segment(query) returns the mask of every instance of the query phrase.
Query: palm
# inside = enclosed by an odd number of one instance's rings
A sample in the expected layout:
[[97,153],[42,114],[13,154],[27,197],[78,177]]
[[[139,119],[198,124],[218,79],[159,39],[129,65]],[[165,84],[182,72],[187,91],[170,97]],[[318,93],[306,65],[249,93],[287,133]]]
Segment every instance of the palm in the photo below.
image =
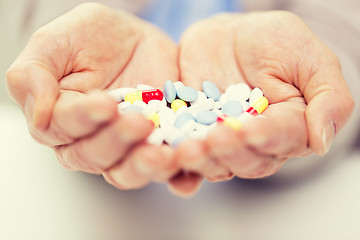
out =
[[[319,143],[312,143],[308,133],[306,114],[308,103],[316,93],[306,90],[315,86],[318,69],[327,64],[335,67],[335,72],[339,70],[333,55],[298,18],[288,13],[256,13],[244,15],[225,14],[194,24],[184,35],[180,44],[180,66],[182,79],[185,83],[199,89],[203,80],[213,80],[223,91],[230,84],[241,82],[246,82],[252,87],[258,87],[262,89],[265,95],[269,100],[270,105],[264,114],[268,119],[256,119],[244,125],[243,129],[238,133],[230,132],[225,129],[214,131],[209,137],[205,143],[210,151],[203,153],[211,158],[215,157],[217,163],[225,168],[223,172],[230,171],[242,177],[257,177],[264,176],[274,173],[288,157],[310,154],[309,145],[314,145]],[[321,91],[321,87],[315,89]]]

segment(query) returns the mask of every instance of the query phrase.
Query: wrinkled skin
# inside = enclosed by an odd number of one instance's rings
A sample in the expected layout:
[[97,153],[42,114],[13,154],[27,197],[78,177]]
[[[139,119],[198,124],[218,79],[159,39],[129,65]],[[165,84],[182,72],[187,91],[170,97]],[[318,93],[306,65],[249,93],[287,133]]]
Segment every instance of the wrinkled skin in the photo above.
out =
[[[9,92],[23,110],[28,122],[29,130],[35,140],[54,149],[61,163],[68,168],[103,175],[108,182],[121,189],[130,189],[142,187],[152,181],[167,182],[174,193],[186,196],[196,192],[204,176],[212,181],[228,180],[235,175],[244,178],[258,178],[274,174],[289,157],[308,155],[311,151],[322,156],[327,152],[334,137],[347,121],[353,109],[353,100],[341,73],[340,65],[335,55],[323,45],[299,18],[288,12],[273,12],[242,14],[224,14],[196,23],[185,32],[178,46],[154,26],[126,13],[97,4],[89,3],[80,6],[40,29],[32,36],[24,50],[9,69],[7,75]],[[260,87],[271,104],[263,114],[267,119],[257,118],[245,124],[241,130],[236,132],[224,126],[219,126],[204,140],[186,140],[176,150],[166,145],[160,147],[147,144],[145,140],[153,128],[152,123],[139,114],[120,115],[117,111],[117,104],[105,91],[120,87],[132,87],[142,83],[161,88],[167,79],[183,81],[187,85],[200,89],[203,80],[212,80],[223,90],[230,84],[244,82],[253,87]]]

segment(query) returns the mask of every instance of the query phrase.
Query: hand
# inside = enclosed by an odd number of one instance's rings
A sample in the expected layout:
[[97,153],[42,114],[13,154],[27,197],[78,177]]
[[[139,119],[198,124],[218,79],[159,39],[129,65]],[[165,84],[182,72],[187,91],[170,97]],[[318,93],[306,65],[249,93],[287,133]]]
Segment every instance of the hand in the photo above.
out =
[[22,108],[28,121],[29,131],[36,140],[53,148],[61,162],[68,168],[98,174],[102,173],[109,182],[122,189],[142,187],[151,180],[166,181],[178,171],[178,166],[173,160],[173,150],[167,146],[157,147],[147,145],[144,141],[153,129],[152,123],[140,115],[118,115],[117,110],[117,103],[104,92],[114,88],[134,86],[139,82],[161,88],[167,79],[178,80],[177,55],[177,47],[170,39],[154,27],[127,13],[119,11],[97,4],[82,4],[73,10],[35,32],[29,41],[25,49],[10,68],[7,74],[8,89],[13,98]]
[[228,85],[241,82],[245,82],[252,87],[260,87],[271,104],[263,114],[267,119],[257,118],[246,123],[240,131],[236,132],[224,126],[217,127],[208,137],[206,141],[191,140],[183,143],[177,151],[177,159],[187,171],[194,172],[214,181],[229,179],[234,174],[242,178],[258,178],[268,176],[275,173],[288,158],[298,156],[305,156],[313,152],[322,156],[328,151],[332,141],[350,117],[354,106],[353,100],[342,75],[338,59],[310,30],[301,19],[291,13],[276,11],[274,12],[261,12],[246,14],[224,14],[196,23],[187,30],[180,41],[180,58],[181,80],[186,84],[201,90],[201,83],[205,80],[212,80],[224,91]]

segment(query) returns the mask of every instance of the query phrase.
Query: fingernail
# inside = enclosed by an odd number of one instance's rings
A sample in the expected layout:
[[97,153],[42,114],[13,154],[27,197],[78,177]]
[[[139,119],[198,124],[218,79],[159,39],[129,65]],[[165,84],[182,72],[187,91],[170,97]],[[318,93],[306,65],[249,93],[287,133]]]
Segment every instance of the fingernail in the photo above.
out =
[[326,154],[329,150],[333,141],[333,140],[335,136],[335,123],[332,121],[330,121],[325,127],[323,130],[322,138],[323,148],[323,154]]
[[30,92],[26,98],[24,106],[24,113],[26,118],[29,123],[32,123],[33,121],[33,116],[34,110],[35,100],[32,94]]

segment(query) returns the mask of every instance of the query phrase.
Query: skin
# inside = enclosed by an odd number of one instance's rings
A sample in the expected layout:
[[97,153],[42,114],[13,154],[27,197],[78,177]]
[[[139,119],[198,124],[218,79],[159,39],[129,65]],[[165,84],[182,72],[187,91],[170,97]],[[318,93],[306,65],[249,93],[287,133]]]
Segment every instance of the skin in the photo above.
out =
[[260,12],[245,14],[222,14],[196,23],[185,32],[180,42],[180,60],[181,78],[184,83],[200,90],[203,80],[211,80],[219,86],[221,91],[231,84],[244,82],[253,88],[260,87],[271,104],[263,113],[266,118],[257,118],[244,124],[240,131],[235,131],[224,126],[217,127],[205,141],[191,141],[191,149],[186,142],[182,147],[189,151],[177,151],[176,158],[186,170],[191,171],[215,181],[230,179],[233,174],[242,178],[262,178],[273,174],[291,157],[305,156],[311,153],[322,155],[327,153],[334,138],[348,120],[353,110],[354,102],[341,72],[340,64],[337,58],[310,30],[299,17],[289,12],[275,11],[273,12]]
[[[7,72],[7,83],[10,94],[23,110],[28,122],[29,130],[35,140],[54,149],[59,160],[66,168],[102,175],[111,184],[121,189],[132,189],[142,187],[152,181],[167,182],[172,193],[183,196],[190,196],[198,190],[204,176],[211,181],[221,181],[231,179],[235,175],[244,178],[258,178],[274,174],[289,157],[305,156],[312,152],[322,155],[327,152],[334,137],[347,121],[352,111],[354,103],[341,73],[340,65],[335,55],[321,43],[299,18],[287,12],[276,12],[241,14],[224,14],[196,23],[185,32],[178,47],[155,27],[125,12],[117,11],[99,4],[89,3],[80,6],[40,29],[32,36],[26,47]],[[135,87],[139,82],[161,88],[167,79],[183,81],[187,85],[200,89],[203,80],[212,80],[224,91],[229,84],[245,82],[252,87],[260,87],[271,104],[263,114],[267,119],[257,118],[243,126],[242,131],[234,131],[224,126],[219,126],[204,140],[187,140],[176,149],[164,145],[159,147],[147,144],[146,139],[154,125],[139,114],[120,115],[117,111],[117,103],[105,92],[118,87]]]
[[167,146],[157,147],[146,144],[145,140],[152,130],[154,125],[140,114],[120,115],[117,111],[117,102],[105,93],[113,88],[136,86],[139,82],[161,88],[167,79],[178,80],[177,55],[177,47],[168,37],[153,26],[125,12],[117,11],[99,4],[90,3],[81,5],[35,32],[29,41],[26,47],[7,72],[7,81],[9,92],[25,113],[30,132],[35,140],[54,149],[59,160],[66,168],[97,174],[103,174],[108,182],[121,189],[129,189],[142,187],[151,181],[165,182],[179,171],[179,166],[174,160],[174,150]]

